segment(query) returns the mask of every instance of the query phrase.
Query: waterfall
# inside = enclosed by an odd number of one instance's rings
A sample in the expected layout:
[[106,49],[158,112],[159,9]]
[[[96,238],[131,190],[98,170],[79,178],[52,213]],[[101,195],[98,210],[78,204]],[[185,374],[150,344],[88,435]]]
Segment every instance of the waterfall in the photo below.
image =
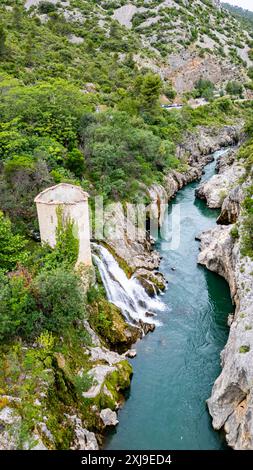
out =
[[[107,295],[109,301],[117,306],[121,311],[126,320],[131,324],[137,324],[141,320],[146,323],[161,324],[156,320],[154,318],[157,311],[164,309],[164,304],[157,298],[151,298],[136,278],[133,277],[129,279],[126,275],[110,252],[104,247],[100,245],[92,244],[97,254],[93,254],[93,259],[99,270]],[[147,311],[153,314],[151,317],[146,315]]]

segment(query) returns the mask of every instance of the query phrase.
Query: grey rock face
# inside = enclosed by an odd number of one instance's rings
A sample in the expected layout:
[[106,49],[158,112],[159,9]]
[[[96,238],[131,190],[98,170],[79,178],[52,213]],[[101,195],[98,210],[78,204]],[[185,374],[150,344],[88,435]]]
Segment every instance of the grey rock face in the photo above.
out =
[[223,201],[220,215],[217,220],[218,225],[219,224],[234,224],[237,220],[240,214],[241,204],[244,198],[244,194],[243,189],[241,185],[238,185],[230,191],[226,198]]
[[177,152],[179,156],[187,155],[189,163],[193,166],[200,165],[203,167],[209,161],[202,158],[204,156],[208,156],[223,147],[233,145],[239,141],[240,139],[243,126],[243,122],[239,122],[238,124],[231,126],[224,126],[221,128],[217,128],[200,126],[195,133],[186,135],[184,142],[178,146]]
[[91,432],[84,428],[81,419],[74,415],[73,416],[67,415],[66,416],[74,427],[74,436],[75,434],[74,442],[71,448],[71,450],[99,450],[99,448],[95,434]]
[[[227,217],[228,223],[234,223],[236,214],[239,215],[239,196],[238,191],[233,192],[231,191],[239,179],[244,173],[244,169],[239,162],[236,161],[234,157],[234,151],[230,151],[218,161],[216,168],[219,172],[207,181],[202,184],[196,191],[197,197],[206,201],[209,208],[218,208],[223,207],[222,209],[223,214],[220,219],[219,223],[222,223],[222,219],[226,220],[226,213]],[[232,205],[232,200],[236,203]],[[223,202],[225,202],[224,207]]]
[[[164,178],[163,184],[154,184],[148,188],[143,185],[143,190],[149,197],[151,202],[149,206],[146,210],[147,214],[157,222],[157,227],[162,225],[165,219],[167,212],[167,204],[183,186],[201,177],[205,165],[214,158],[210,154],[222,147],[234,144],[240,139],[242,127],[242,123],[240,121],[237,125],[229,126],[225,126],[219,129],[215,128],[199,127],[196,132],[187,134],[183,142],[177,148],[177,155],[179,159],[189,165],[188,170],[183,173],[173,170],[168,173]],[[158,274],[153,272],[158,268],[160,261],[160,257],[158,253],[152,249],[152,241],[146,236],[145,225],[145,219],[143,223],[142,237],[140,234],[136,237],[136,213],[130,216],[132,208],[128,206],[128,219],[124,210],[121,205],[116,203],[111,206],[104,214],[105,224],[105,241],[120,259],[124,260],[149,294],[157,292],[157,285],[165,287],[165,280],[161,278],[161,273]],[[152,281],[153,276],[157,276],[157,282]]]
[[137,353],[135,349],[132,349],[128,350],[125,354],[126,357],[132,358],[136,357]]
[[107,409],[103,409],[100,413],[100,417],[103,422],[104,426],[116,426],[119,422],[117,418],[117,414],[109,408],[105,408]]
[[[212,271],[216,272],[225,278],[229,284],[232,298],[236,306],[235,316],[229,315],[230,334],[227,344],[221,355],[222,372],[215,382],[208,404],[209,411],[213,419],[213,428],[218,429],[224,428],[228,444],[236,450],[253,450],[253,316],[253,261],[247,257],[241,258],[239,242],[234,240],[231,236],[231,229],[233,225],[220,225],[200,235],[201,246],[198,261]],[[240,220],[240,204],[243,197],[241,187],[237,186],[232,189],[223,203],[220,219],[225,220],[227,224],[231,221]]]
[[21,418],[19,414],[12,408],[6,405],[0,412],[0,450],[13,450],[17,449],[19,434],[21,423]]

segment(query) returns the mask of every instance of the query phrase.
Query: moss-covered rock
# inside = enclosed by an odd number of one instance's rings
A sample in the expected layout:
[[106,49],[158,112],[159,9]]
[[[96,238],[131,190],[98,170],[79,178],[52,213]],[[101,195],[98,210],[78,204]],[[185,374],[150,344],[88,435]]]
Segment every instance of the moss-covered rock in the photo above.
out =
[[110,348],[122,352],[126,351],[130,346],[131,344],[135,343],[140,336],[140,329],[129,325],[125,320],[119,308],[112,304],[102,297],[96,297],[89,306],[89,322],[91,326],[97,333],[106,345]]
[[135,275],[138,280],[143,287],[150,296],[154,296],[158,294],[166,289],[166,282],[163,275],[160,272],[156,271],[151,271],[144,269],[138,269]]

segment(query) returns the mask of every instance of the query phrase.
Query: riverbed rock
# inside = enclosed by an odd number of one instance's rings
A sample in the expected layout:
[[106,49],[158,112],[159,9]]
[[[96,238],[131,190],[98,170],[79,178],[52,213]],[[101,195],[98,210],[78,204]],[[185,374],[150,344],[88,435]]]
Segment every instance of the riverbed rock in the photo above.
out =
[[244,198],[244,189],[240,184],[231,190],[230,190],[227,196],[222,203],[221,212],[217,220],[217,223],[222,225],[233,224],[237,221],[240,214],[241,206],[242,202]]
[[140,283],[144,288],[148,294],[152,297],[160,293],[166,289],[166,281],[162,273],[161,273],[157,271],[150,271],[144,268],[139,268],[136,272],[134,276],[137,278]]
[[147,213],[150,219],[157,220],[158,227],[161,227],[165,221],[168,207],[168,194],[164,187],[157,183],[153,183],[150,187],[146,188],[147,194],[151,201],[147,208]]
[[126,357],[131,358],[135,358],[137,354],[137,353],[135,349],[131,349],[129,350],[125,353],[125,355]]
[[116,426],[119,422],[117,418],[117,413],[113,411],[109,408],[105,408],[107,409],[103,409],[100,413],[100,417],[105,427],[112,426]]
[[139,322],[142,329],[144,335],[146,335],[150,332],[153,332],[155,329],[155,324],[143,322],[141,319]]
[[234,241],[230,233],[232,228],[228,226],[221,226],[221,225],[200,234],[198,238],[201,242],[200,247],[200,252],[198,259],[199,264],[205,265],[208,269],[217,273],[226,279],[230,286],[231,294],[234,299],[237,289],[233,271],[234,269],[234,265],[232,257],[232,253],[234,245]]

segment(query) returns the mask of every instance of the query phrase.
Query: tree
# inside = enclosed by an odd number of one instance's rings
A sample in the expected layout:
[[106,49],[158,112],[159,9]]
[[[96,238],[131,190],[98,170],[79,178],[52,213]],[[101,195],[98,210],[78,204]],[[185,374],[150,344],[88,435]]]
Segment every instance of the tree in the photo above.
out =
[[84,162],[84,157],[80,150],[79,149],[75,148],[67,154],[66,162],[65,164],[66,168],[70,170],[72,173],[78,177],[80,177],[83,175],[85,167]]
[[46,329],[53,332],[58,333],[67,327],[72,323],[85,316],[83,292],[80,283],[79,277],[71,271],[62,270],[62,268],[57,268],[49,273],[45,272],[38,275],[32,286],[33,295],[34,295],[37,307],[40,311],[40,323],[38,327],[41,331]]
[[148,73],[143,76],[139,76],[136,81],[136,87],[139,99],[142,107],[147,110],[151,110],[155,107],[157,103],[162,90],[162,82],[160,76],[152,73]]
[[26,257],[26,253],[24,249],[28,242],[19,234],[14,234],[12,229],[12,225],[9,219],[5,217],[3,213],[0,210],[0,269],[5,272],[10,271],[15,268],[16,264],[23,261]]
[[0,206],[4,212],[8,214],[12,221],[16,224],[22,224],[25,230],[37,228],[36,208],[34,202],[33,203],[35,197],[40,191],[48,186],[52,185],[53,181],[49,174],[48,169],[45,162],[42,160],[35,161],[28,157],[24,156],[17,156],[17,157],[7,160],[4,165],[2,174],[0,174]]
[[22,19],[22,11],[20,6],[18,5],[14,5],[13,8],[13,25],[18,31],[21,27]]
[[227,83],[226,89],[227,93],[233,96],[237,96],[242,97],[243,95],[243,85],[240,83],[236,81],[231,81]]
[[173,100],[175,99],[173,98],[175,98],[177,94],[171,83],[166,83],[163,89],[163,92],[168,99]]
[[209,101],[210,100],[213,98],[214,92],[214,85],[210,80],[202,78],[201,78],[195,83],[196,97],[202,97]]
[[6,52],[6,33],[2,24],[0,24],[0,57],[4,56],[5,52]]
[[23,336],[30,339],[32,334],[34,333],[35,321],[38,321],[39,314],[36,309],[35,301],[29,290],[25,277],[22,275],[16,275],[8,280],[5,275],[0,278],[0,342],[5,342],[10,340],[17,335]]

